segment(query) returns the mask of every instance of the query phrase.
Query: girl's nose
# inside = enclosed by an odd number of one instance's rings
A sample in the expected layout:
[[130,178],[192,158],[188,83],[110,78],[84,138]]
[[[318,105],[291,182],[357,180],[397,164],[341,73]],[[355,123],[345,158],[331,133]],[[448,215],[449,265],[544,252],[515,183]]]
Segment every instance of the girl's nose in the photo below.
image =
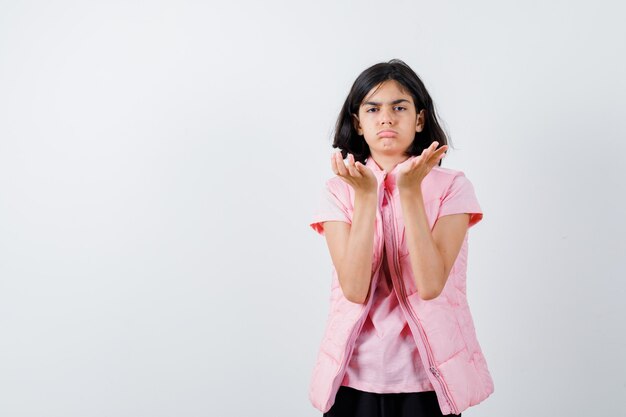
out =
[[380,113],[380,120],[381,124],[383,124],[387,123],[391,124],[393,120],[393,115],[391,111],[387,109],[381,109]]

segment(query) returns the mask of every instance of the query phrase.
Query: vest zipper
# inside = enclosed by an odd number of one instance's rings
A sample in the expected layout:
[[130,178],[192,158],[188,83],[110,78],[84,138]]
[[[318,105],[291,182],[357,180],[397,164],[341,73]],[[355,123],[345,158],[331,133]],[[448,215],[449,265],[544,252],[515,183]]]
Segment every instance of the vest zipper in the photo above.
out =
[[[402,275],[400,275],[400,282],[393,285],[401,291],[401,300],[417,327],[421,338],[426,348],[427,352],[430,372],[435,376],[442,388],[442,390],[454,414],[458,414],[458,410],[453,400],[446,384],[435,365],[434,356],[431,348],[426,338],[424,331],[416,317],[411,305],[406,298],[404,283],[402,282]],[[392,217],[387,215],[389,222],[392,235],[391,239],[392,245],[392,255],[397,254],[395,228],[395,223]],[[394,212],[393,199],[391,193],[385,188],[385,195],[393,213]],[[398,256],[393,256],[391,257],[394,261],[395,272],[401,271]],[[398,277],[397,274],[391,273],[392,277]],[[389,209],[384,212],[389,213]]]

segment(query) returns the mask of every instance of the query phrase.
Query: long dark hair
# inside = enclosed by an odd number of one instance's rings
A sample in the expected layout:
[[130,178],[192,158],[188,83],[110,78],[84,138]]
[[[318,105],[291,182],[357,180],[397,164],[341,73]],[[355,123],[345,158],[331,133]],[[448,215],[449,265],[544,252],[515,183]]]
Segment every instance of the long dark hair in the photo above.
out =
[[[405,153],[406,156],[417,156],[434,141],[438,141],[438,147],[449,144],[447,136],[439,124],[432,100],[422,81],[418,76],[406,63],[399,59],[393,59],[387,62],[378,63],[364,70],[355,80],[343,105],[336,123],[333,144],[333,148],[339,148],[344,159],[349,152],[354,155],[355,160],[365,164],[365,159],[370,156],[370,150],[364,138],[358,134],[354,126],[352,114],[357,114],[362,101],[370,90],[384,81],[391,80],[397,81],[413,98],[417,113],[422,109],[425,109],[425,122],[424,129],[420,132],[416,132],[414,140]],[[442,165],[439,159],[438,166]]]

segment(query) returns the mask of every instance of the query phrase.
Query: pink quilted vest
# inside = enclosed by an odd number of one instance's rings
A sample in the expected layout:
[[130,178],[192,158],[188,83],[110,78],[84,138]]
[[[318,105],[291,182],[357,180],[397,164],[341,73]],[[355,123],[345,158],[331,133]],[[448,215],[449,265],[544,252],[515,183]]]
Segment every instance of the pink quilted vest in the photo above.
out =
[[[333,269],[329,312],[324,333],[310,381],[309,398],[314,407],[324,413],[331,408],[351,357],[355,342],[371,306],[382,260],[383,242],[391,260],[389,267],[393,284],[397,290],[402,310],[411,330],[424,367],[434,388],[442,414],[458,414],[487,398],[494,390],[493,382],[475,333],[473,321],[466,296],[467,234],[441,294],[432,300],[422,300],[418,295],[404,236],[404,226],[398,189],[394,186],[397,167],[387,174],[371,157],[365,162],[378,178],[378,197],[370,294],[365,304],[353,303],[344,297],[334,267]],[[462,171],[435,166],[422,181],[422,194],[431,231],[437,219],[443,215],[466,212],[471,214],[470,227],[482,219],[482,211],[475,197],[473,187]],[[325,182],[327,189],[337,200],[347,220],[353,217],[354,190],[337,175]],[[328,220],[321,216],[310,226],[319,231],[318,221]]]

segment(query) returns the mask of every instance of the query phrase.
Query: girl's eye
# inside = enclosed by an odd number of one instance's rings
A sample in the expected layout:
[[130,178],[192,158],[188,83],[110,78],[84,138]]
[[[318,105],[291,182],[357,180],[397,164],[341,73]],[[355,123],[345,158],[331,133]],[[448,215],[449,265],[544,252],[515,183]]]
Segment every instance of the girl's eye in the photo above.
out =
[[[402,111],[406,110],[406,107],[401,106],[397,106],[393,108],[397,109],[401,109]],[[367,109],[366,112],[371,112],[371,110],[377,110],[377,108],[369,108],[371,109]]]

